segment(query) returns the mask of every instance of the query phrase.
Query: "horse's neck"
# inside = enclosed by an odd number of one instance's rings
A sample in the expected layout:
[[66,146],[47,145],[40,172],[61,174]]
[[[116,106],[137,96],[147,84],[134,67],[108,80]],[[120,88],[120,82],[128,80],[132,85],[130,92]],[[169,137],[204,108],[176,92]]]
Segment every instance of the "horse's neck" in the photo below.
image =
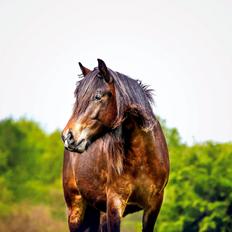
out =
[[147,131],[145,131],[139,127],[135,120],[129,120],[125,125],[125,140],[126,144],[129,144],[128,150],[131,151],[133,156],[142,156],[142,157],[158,161],[158,163],[161,163],[168,167],[169,165],[168,156],[168,152],[166,142],[160,125],[158,121],[155,122],[154,126],[151,130]]
[[144,149],[145,150],[149,149],[148,148],[147,146],[149,142],[153,144],[154,143],[154,139],[152,131],[150,131],[146,132],[140,129],[141,128],[137,128],[132,132],[131,137],[131,143],[130,141],[131,146],[136,147],[140,147]]
[[130,149],[136,148],[135,149],[139,148],[142,149],[142,148],[145,149],[146,147],[144,146],[148,143],[154,143],[154,139],[153,132],[152,130],[145,132],[138,124],[136,120],[136,119],[131,118],[124,122],[124,130],[123,128],[125,143],[130,145]]

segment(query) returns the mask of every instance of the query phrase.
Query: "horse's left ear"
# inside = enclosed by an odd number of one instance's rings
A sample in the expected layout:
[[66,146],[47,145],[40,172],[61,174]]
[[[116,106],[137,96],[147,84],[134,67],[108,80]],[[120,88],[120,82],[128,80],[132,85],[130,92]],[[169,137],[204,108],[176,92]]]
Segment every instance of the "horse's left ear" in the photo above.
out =
[[100,59],[96,59],[98,60],[98,66],[100,73],[103,77],[106,82],[109,83],[113,80],[112,79],[110,75],[110,73],[104,61]]
[[82,72],[83,76],[85,76],[92,71],[90,70],[89,69],[85,67],[84,67],[80,62],[78,63]]

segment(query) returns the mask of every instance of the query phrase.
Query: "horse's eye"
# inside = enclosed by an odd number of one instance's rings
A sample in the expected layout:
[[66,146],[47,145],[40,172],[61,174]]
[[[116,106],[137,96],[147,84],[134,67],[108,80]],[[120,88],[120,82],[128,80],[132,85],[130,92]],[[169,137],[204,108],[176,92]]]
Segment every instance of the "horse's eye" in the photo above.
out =
[[103,97],[99,94],[96,94],[94,98],[94,99],[98,101],[102,99],[100,98]]

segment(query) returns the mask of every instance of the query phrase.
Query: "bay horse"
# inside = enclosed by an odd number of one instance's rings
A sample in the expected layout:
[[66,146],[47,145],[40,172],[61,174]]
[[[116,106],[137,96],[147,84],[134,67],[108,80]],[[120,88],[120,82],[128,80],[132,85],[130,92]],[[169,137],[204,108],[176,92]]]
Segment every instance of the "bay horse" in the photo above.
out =
[[63,184],[64,195],[68,210],[68,223],[70,232],[104,231],[115,232],[120,231],[120,224],[121,218],[136,211],[143,210],[142,228],[143,232],[149,232],[153,230],[162,203],[164,190],[168,180],[169,172],[169,161],[167,145],[160,125],[151,108],[152,98],[152,91],[140,82],[118,72],[113,71],[107,67],[104,61],[98,59],[98,66],[91,71],[79,62],[83,77],[77,84],[75,92],[76,102],[70,119],[62,132],[62,139],[64,143]]

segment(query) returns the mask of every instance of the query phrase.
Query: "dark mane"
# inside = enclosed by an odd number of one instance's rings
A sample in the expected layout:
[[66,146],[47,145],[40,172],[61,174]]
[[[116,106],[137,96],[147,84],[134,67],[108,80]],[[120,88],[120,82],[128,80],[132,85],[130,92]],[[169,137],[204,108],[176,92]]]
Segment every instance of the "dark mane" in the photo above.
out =
[[102,138],[103,144],[103,153],[106,154],[107,160],[107,169],[109,174],[108,177],[108,182],[111,182],[116,176],[121,174],[123,171],[123,164],[125,156],[124,153],[124,140],[121,133],[121,128],[118,128],[115,130],[105,134]]
[[154,104],[153,93],[153,89],[151,89],[149,85],[143,84],[141,80],[137,80],[138,83],[143,90],[147,98],[150,103],[150,104]]
[[[155,123],[155,117],[152,111],[151,105],[153,102],[152,94],[152,90],[147,85],[143,85],[140,81],[135,80],[125,75],[118,72],[115,72],[109,69],[111,76],[112,76],[115,89],[116,96],[117,112],[117,116],[111,131],[101,137],[103,144],[103,151],[107,156],[107,163],[109,174],[109,180],[112,180],[114,174],[121,174],[123,170],[124,148],[124,140],[121,134],[121,126],[128,114],[133,116],[136,120],[141,128],[146,131],[150,131],[153,127]],[[75,92],[76,101],[73,113],[77,115],[85,111],[91,99],[96,90],[106,84],[103,79],[98,78],[99,71],[97,67],[93,71],[79,81],[77,82],[77,86]]]
[[155,117],[152,110],[151,105],[153,103],[152,92],[153,90],[149,88],[149,86],[143,84],[139,81],[133,79],[125,75],[118,72],[114,72],[110,70],[111,75],[113,76],[116,94],[118,116],[115,122],[115,127],[119,126],[124,121],[125,117],[128,113],[138,117],[141,124],[141,128],[147,131],[152,129],[154,125],[155,121]]
[[[155,117],[152,111],[151,105],[153,102],[153,97],[152,95],[153,91],[148,85],[144,85],[141,81],[135,80],[123,74],[109,70],[111,75],[113,79],[116,94],[117,110],[117,117],[114,123],[114,129],[121,125],[125,118],[127,114],[131,114],[140,118],[141,124],[141,128],[147,131],[152,129],[155,122]],[[99,73],[98,68],[95,68],[94,71],[89,74],[81,80],[77,82],[77,86],[75,92],[76,102],[74,106],[74,113],[78,114],[85,111],[91,98],[94,91],[104,85],[104,81],[97,77],[98,73]],[[77,102],[79,98],[81,101]]]

